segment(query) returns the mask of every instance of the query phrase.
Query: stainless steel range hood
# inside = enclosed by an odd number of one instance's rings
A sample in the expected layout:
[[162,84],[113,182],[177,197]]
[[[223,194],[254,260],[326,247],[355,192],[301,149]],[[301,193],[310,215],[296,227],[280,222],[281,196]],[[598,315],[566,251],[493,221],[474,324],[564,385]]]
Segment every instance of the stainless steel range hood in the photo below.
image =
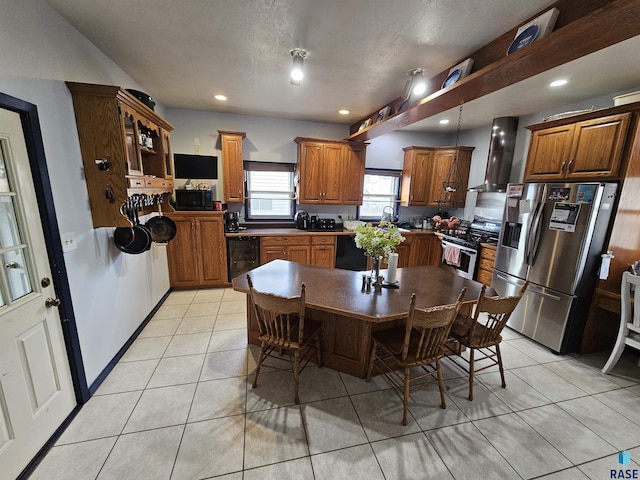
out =
[[506,191],[506,186],[509,182],[514,153],[518,122],[518,117],[501,117],[493,120],[490,145],[484,183],[468,189],[471,191],[486,192],[502,192]]

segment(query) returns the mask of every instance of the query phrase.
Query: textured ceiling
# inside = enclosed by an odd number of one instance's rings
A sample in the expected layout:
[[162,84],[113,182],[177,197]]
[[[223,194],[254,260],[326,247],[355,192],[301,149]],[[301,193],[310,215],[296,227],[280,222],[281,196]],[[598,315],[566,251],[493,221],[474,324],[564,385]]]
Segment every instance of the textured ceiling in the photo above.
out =
[[[408,70],[415,67],[423,67],[428,78],[454,65],[479,48],[552,4],[549,0],[207,0],[45,0],[49,4],[157,99],[168,107],[351,124],[402,94]],[[309,51],[304,65],[305,77],[300,87],[289,84],[290,50],[297,47]],[[221,104],[212,98],[217,92],[226,95],[229,101]],[[336,112],[346,107],[352,113],[344,118]]]

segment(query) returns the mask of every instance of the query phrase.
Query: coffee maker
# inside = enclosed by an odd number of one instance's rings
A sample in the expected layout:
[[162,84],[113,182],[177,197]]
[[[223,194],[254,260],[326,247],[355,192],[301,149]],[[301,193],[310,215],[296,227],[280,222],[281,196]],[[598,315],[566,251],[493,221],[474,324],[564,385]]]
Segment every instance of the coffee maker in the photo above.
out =
[[238,212],[225,212],[224,217],[224,232],[239,232],[239,221]]

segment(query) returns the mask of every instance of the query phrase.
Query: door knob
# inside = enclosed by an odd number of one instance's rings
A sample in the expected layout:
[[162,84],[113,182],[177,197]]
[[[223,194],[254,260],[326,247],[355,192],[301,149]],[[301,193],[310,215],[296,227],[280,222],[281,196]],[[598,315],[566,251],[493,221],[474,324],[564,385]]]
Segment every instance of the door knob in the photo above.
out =
[[45,306],[48,308],[60,306],[61,302],[62,301],[58,298],[54,298],[48,297],[45,301]]

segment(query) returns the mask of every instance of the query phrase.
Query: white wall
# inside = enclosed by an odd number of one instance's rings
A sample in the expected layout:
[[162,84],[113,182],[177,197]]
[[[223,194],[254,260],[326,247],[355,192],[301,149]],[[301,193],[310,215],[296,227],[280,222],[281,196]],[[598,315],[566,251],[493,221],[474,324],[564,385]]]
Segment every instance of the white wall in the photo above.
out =
[[165,247],[155,247],[149,252],[139,255],[125,255],[112,246],[112,228],[93,229],[86,187],[82,174],[82,163],[71,97],[64,81],[71,81],[117,85],[145,90],[82,36],[41,0],[4,1],[0,23],[0,66],[0,91],[37,105],[44,146],[60,232],[75,232],[77,250],[64,254],[87,380],[90,385],[167,291],[169,287]]
[[[194,153],[194,140],[197,136],[200,144],[199,155],[216,155],[218,159],[218,181],[208,182],[216,186],[218,199],[224,199],[224,186],[222,180],[222,164],[221,145],[218,130],[237,131],[247,132],[243,144],[243,154],[244,160],[291,163],[297,163],[297,144],[293,141],[296,136],[329,139],[343,139],[349,134],[348,126],[344,125],[309,122],[239,115],[168,108],[166,112],[166,119],[176,128],[171,137],[173,153]],[[184,182],[175,182],[180,187]]]

